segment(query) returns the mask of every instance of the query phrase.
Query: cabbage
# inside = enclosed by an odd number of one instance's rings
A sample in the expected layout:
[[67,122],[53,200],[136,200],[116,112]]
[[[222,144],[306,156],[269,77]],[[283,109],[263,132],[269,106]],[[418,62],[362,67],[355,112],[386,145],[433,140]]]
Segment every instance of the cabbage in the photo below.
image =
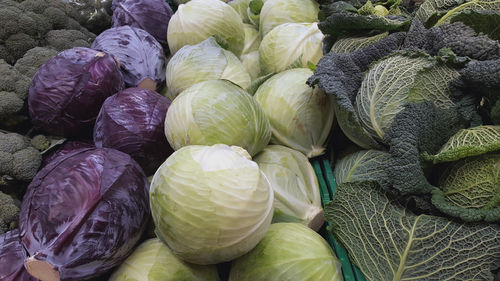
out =
[[145,30],[154,37],[159,42],[164,45],[167,43],[166,35],[167,35],[168,22],[173,14],[173,11],[165,0],[114,0],[112,4],[112,9],[113,13],[112,20],[113,27],[117,27],[127,25]]
[[244,48],[242,52],[242,54],[247,54],[254,51],[258,51],[261,41],[260,34],[259,36],[259,31],[252,25],[248,24],[244,24],[245,39]]
[[254,51],[247,54],[241,55],[241,61],[247,70],[250,76],[252,81],[256,79],[261,76],[261,72],[259,52],[258,51]]
[[218,144],[211,146],[190,145],[174,152],[156,172],[152,181],[150,193],[150,204],[157,235],[180,259],[197,264],[213,264],[234,259],[250,251],[264,236],[272,220],[273,208],[273,194],[270,184],[255,162],[251,161],[247,152],[239,147]]
[[176,53],[179,49],[186,45],[193,45],[202,41],[211,36],[214,36],[219,44],[224,48],[232,52],[237,56],[240,56],[244,46],[244,37],[243,24],[242,20],[238,14],[232,7],[220,0],[192,0],[185,4],[179,5],[178,9],[169,22],[167,37],[169,47],[172,54]]
[[120,69],[112,55],[87,48],[77,47],[62,52],[42,65],[34,76],[29,91],[28,101],[29,113],[33,123],[36,127],[50,134],[64,136],[85,136],[90,135],[96,118],[102,105],[106,98],[121,90],[125,87]]
[[278,145],[269,145],[253,159],[259,166],[270,182],[273,188],[274,194],[274,211],[273,222],[298,222],[308,226],[317,232],[324,222],[318,183],[313,167],[302,153],[286,147]]
[[151,90],[138,88],[130,88],[121,91],[110,97],[105,101],[97,118],[94,130],[94,142],[97,147],[107,147],[119,150],[128,154],[141,165],[147,175],[153,174],[157,169],[173,151],[170,147],[164,135],[164,123],[167,110],[170,104],[170,100]]
[[93,148],[89,147],[70,151],[54,159],[38,173],[28,187],[21,206],[19,225],[22,243],[29,257],[24,261],[28,272],[39,279],[50,280],[76,280],[84,280],[103,274],[124,261],[140,238],[149,218],[148,197],[149,185],[146,177],[140,166],[127,154],[110,148]]
[[108,281],[137,281],[141,280],[154,281],[177,281],[181,280],[198,281],[218,281],[217,270],[215,266],[203,266],[190,264],[178,259],[157,237],[146,241],[139,245],[135,250],[113,274]]
[[18,229],[14,230],[0,234],[0,262],[2,266],[0,268],[0,280],[5,281],[38,281],[27,272],[24,266],[24,260],[26,256],[26,252],[20,240],[20,234]]
[[167,96],[172,100],[183,91],[189,87],[199,82],[214,79],[226,79],[246,89],[250,86],[251,80],[249,73],[238,58],[232,53],[220,47],[212,36],[195,45],[187,45],[181,48],[170,60],[167,66],[166,75],[168,92]]
[[261,85],[255,94],[255,98],[261,106],[270,122],[272,130],[272,143],[284,145],[302,152],[308,157],[313,157],[324,153],[324,144],[329,134],[334,118],[331,96],[326,94],[318,88],[312,88],[306,85],[306,81],[314,73],[310,70],[305,68],[298,68],[285,71],[275,75]]
[[306,67],[310,64],[317,64],[320,59],[323,55],[322,51],[323,45],[322,41],[324,36],[318,28],[317,23],[285,23],[273,29],[263,37],[259,50],[260,60],[263,74],[267,74],[275,72],[280,72],[289,68],[302,67]]
[[247,9],[248,11],[249,4],[251,0],[232,0],[227,3],[234,9],[235,9],[240,16],[243,22],[249,24],[251,23],[249,19]]
[[209,80],[194,85],[186,90],[174,100],[167,113],[165,123],[165,133],[169,143],[175,151],[184,146],[195,144],[202,145],[224,144],[241,146],[248,151],[250,155],[254,155],[260,151],[268,144],[271,137],[271,131],[269,122],[258,103],[244,90],[228,81],[222,80]]
[[118,60],[121,66],[125,82],[129,87],[140,87],[155,90],[165,81],[165,65],[166,59],[161,44],[151,35],[142,29],[129,26],[122,26],[108,29],[99,35],[92,44],[93,49],[103,50],[115,56]]
[[271,225],[265,236],[262,240],[252,251],[233,262],[230,274],[229,281],[280,280],[294,280],[298,281],[307,280],[317,280],[342,281],[343,279],[340,262],[336,257],[329,245],[321,236],[312,230],[298,223],[279,223]]
[[260,14],[259,28],[262,36],[264,36],[277,26],[286,23],[310,23],[317,22],[318,20],[319,5],[313,0],[267,0],[262,7]]

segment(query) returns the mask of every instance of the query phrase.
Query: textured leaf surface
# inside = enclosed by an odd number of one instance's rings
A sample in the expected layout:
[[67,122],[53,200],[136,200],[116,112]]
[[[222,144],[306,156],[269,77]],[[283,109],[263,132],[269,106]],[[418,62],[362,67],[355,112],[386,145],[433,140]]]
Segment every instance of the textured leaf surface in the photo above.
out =
[[451,98],[452,91],[450,88],[450,82],[458,78],[460,75],[458,71],[449,67],[442,65],[437,65],[430,68],[427,68],[419,72],[415,80],[409,93],[409,101],[417,103],[418,102],[431,101],[439,108],[449,108],[455,105]]
[[353,182],[371,180],[375,180],[383,185],[383,182],[387,182],[387,175],[385,171],[389,159],[391,155],[385,152],[374,150],[362,150],[346,156],[340,159],[335,166],[334,173],[337,184],[340,184],[346,182]]
[[443,146],[436,155],[429,155],[425,154],[423,155],[424,159],[431,161],[435,163],[455,161],[470,156],[475,156],[494,151],[500,150],[500,126],[480,126],[472,128],[464,129],[459,131],[453,136]]
[[371,36],[351,37],[342,38],[336,41],[331,48],[331,52],[338,53],[350,53],[359,50],[368,46],[386,37],[390,33],[386,32],[385,32]]
[[456,7],[465,2],[465,0],[426,0],[420,6],[415,15],[415,19],[416,19],[423,23],[427,26],[431,26],[443,15],[453,8]]
[[439,185],[443,191],[446,199],[454,205],[465,208],[491,208],[500,207],[500,154],[494,154],[468,158],[462,160],[455,163],[444,172],[440,179]]
[[493,224],[467,224],[450,221],[445,218],[425,215],[414,215],[398,204],[390,200],[375,183],[361,182],[359,183],[346,183],[339,186],[336,192],[334,200],[325,207],[326,217],[332,224],[332,231],[341,244],[345,246],[355,264],[360,267],[367,280],[391,280],[395,281],[406,280],[493,280],[492,269],[498,266],[500,258],[500,226]]

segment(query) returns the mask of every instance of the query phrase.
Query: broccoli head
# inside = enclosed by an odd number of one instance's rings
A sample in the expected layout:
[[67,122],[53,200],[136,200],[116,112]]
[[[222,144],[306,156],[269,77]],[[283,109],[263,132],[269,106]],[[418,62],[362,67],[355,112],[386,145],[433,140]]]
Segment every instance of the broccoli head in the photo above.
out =
[[9,195],[4,193],[0,192],[0,234],[2,234],[13,229],[17,228],[18,223],[19,211],[20,211],[19,206],[19,202]]
[[0,133],[0,175],[2,175],[2,179],[17,180],[27,182],[33,179],[37,172],[41,164],[42,158],[40,151],[36,148],[32,146],[30,139],[16,133]]

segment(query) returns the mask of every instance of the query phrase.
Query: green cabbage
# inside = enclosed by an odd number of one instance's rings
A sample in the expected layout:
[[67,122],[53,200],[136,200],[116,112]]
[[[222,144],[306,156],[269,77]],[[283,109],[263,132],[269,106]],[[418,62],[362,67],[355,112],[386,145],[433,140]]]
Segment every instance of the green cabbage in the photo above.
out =
[[333,281],[342,281],[343,279],[340,263],[327,242],[317,233],[301,224],[295,223],[277,223],[271,225],[265,236],[262,240],[252,251],[233,262],[228,281],[280,280],[297,281],[309,280],[314,281],[324,280]]
[[318,27],[317,23],[286,23],[280,25],[273,29],[263,37],[259,50],[260,60],[263,74],[267,74],[275,72],[280,72],[290,68],[307,67],[311,64],[316,65],[323,55],[322,49],[324,36]]
[[271,136],[270,124],[261,107],[249,94],[239,87],[226,80],[208,80],[194,85],[182,92],[172,103],[167,112],[165,122],[165,133],[168,141],[173,149],[176,150],[184,146],[196,144],[203,145],[223,144],[240,146],[247,150],[252,156],[259,152],[269,143]]
[[198,264],[213,264],[234,259],[250,251],[264,236],[272,220],[273,208],[273,193],[269,182],[256,164],[243,148],[218,144],[211,146],[190,145],[173,153],[155,173],[151,186],[150,193],[151,212],[155,223],[157,236],[168,244],[169,248],[180,258],[186,261]]
[[298,68],[285,71],[275,75],[269,79],[260,86],[255,94],[255,98],[263,109],[270,122],[273,135],[271,141],[272,143],[284,145],[302,152],[308,157],[313,157],[324,153],[324,144],[329,134],[334,118],[334,114],[332,108],[332,98],[317,88],[311,88],[306,83],[307,79],[314,73],[310,70],[305,68]]
[[167,38],[169,49],[172,54],[176,53],[179,49],[186,45],[193,45],[203,41],[210,36],[214,36],[220,46],[232,52],[237,56],[240,56],[244,46],[244,36],[243,23],[238,13],[232,7],[220,0],[191,0],[185,4],[179,5],[178,9],[169,22],[167,33]]
[[241,61],[243,65],[244,65],[250,76],[252,81],[256,80],[257,78],[261,76],[261,72],[260,61],[259,53],[258,51],[254,51],[249,53],[241,56]]
[[258,30],[252,25],[248,24],[244,24],[245,40],[245,45],[242,54],[247,54],[254,51],[258,51],[261,41],[261,39]]
[[216,267],[214,266],[206,266],[190,264],[178,259],[170,250],[167,246],[162,243],[157,237],[146,241],[139,245],[134,251],[118,268],[109,279],[109,281],[176,281],[180,280],[201,281],[215,281],[219,280]]
[[319,5],[313,0],[269,0],[264,3],[260,12],[260,17],[259,26],[262,36],[264,36],[277,26],[286,23],[310,23],[317,22],[318,20]]
[[279,145],[269,145],[253,159],[257,163],[272,185],[274,193],[274,211],[273,222],[296,222],[304,224],[317,231],[322,226],[324,221],[318,182],[316,175],[312,166],[305,155],[295,150]]
[[166,80],[168,91],[167,95],[172,101],[180,93],[189,87],[199,82],[214,79],[226,79],[236,84],[245,89],[249,87],[251,82],[250,76],[246,68],[234,54],[220,47],[212,36],[195,45],[187,45],[181,48],[170,60],[167,66],[166,75]]

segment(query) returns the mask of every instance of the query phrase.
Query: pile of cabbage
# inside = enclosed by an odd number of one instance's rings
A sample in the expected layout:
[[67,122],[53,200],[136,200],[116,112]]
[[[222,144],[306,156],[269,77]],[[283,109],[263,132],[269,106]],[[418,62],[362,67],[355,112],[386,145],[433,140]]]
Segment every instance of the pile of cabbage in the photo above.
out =
[[34,130],[55,136],[63,145],[54,144],[45,154],[42,168],[28,187],[20,208],[19,229],[0,235],[0,260],[8,261],[9,266],[0,268],[0,280],[39,280],[46,281],[99,279],[122,280],[343,280],[340,263],[329,245],[318,232],[325,223],[317,178],[309,159],[323,154],[334,119],[332,99],[317,87],[309,87],[306,82],[321,57],[324,37],[317,25],[319,6],[314,0],[221,1],[217,0],[192,0],[175,6],[175,11],[163,0],[113,0],[112,26],[98,35],[90,48],[79,47],[63,51],[40,67],[34,76],[29,90],[28,107]]

